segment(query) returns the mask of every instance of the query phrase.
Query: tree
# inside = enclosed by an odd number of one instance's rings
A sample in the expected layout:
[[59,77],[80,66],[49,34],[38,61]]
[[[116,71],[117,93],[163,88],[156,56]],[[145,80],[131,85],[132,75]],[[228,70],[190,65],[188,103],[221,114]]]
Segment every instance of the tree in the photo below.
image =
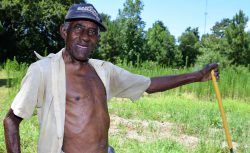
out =
[[246,67],[249,63],[250,65],[250,44],[249,33],[246,33],[244,30],[246,26],[248,19],[243,12],[243,11],[240,10],[239,13],[238,13],[233,17],[232,22],[226,30],[225,36],[230,47],[230,49],[227,54],[229,59],[232,60],[232,64],[241,65],[245,65]]
[[229,47],[226,41],[226,39],[220,38],[218,38],[218,35],[212,34],[208,35],[203,35],[203,36],[199,44],[199,49],[200,55],[197,57],[196,64],[200,66],[200,65],[204,65],[210,63],[219,63],[220,65],[220,67],[225,67],[231,64],[230,63],[230,62],[225,54]]
[[122,35],[121,40],[123,43],[123,47],[122,45],[123,51],[122,56],[122,60],[127,60],[128,62],[132,62],[133,64],[141,62],[140,61],[140,59],[143,54],[144,35],[144,31],[143,30],[145,26],[145,24],[142,20],[140,16],[141,12],[143,9],[143,5],[140,0],[126,0],[125,4],[124,5],[124,9],[119,11],[119,15],[118,20],[121,27],[122,25]]
[[36,0],[30,1],[17,0],[13,1],[5,0],[0,1],[0,15],[1,17],[0,22],[2,23],[4,31],[0,33],[0,53],[1,57],[0,61],[4,61],[8,58],[13,58],[15,55],[18,61],[33,62],[35,57],[33,53],[34,50],[42,54],[47,51],[50,52],[56,52],[65,45],[60,36],[59,31],[60,24],[62,24],[66,13],[69,7],[75,2],[79,2],[81,1],[65,0],[54,0],[40,1]]
[[198,28],[191,29],[191,27],[188,27],[185,31],[179,38],[179,50],[181,51],[182,55],[182,65],[184,66],[188,66],[188,67],[194,64],[195,64],[196,59],[197,57],[200,53],[198,49],[197,42],[199,42],[199,37]]
[[213,35],[219,38],[224,38],[226,29],[227,29],[232,22],[233,21],[227,18],[224,18],[226,19],[222,19],[220,22],[216,22],[214,26],[213,26],[211,30]]
[[0,21],[0,33],[2,33],[4,31],[2,23]]
[[202,64],[216,62],[220,63],[220,66],[223,67],[229,66],[231,63],[231,62],[228,58],[228,53],[227,53],[230,49],[230,45],[229,45],[225,36],[226,31],[229,27],[232,22],[232,19],[226,18],[225,18],[220,21],[221,22],[216,22],[216,24],[212,27],[211,32],[212,30],[212,34],[208,35],[206,35],[202,38],[201,43],[199,50],[201,53],[201,54],[198,58],[197,62],[200,63],[204,63]]
[[164,26],[163,22],[159,21],[156,21],[151,29],[150,27],[148,31],[146,34],[146,50],[145,48],[146,53],[145,54],[147,58],[147,60],[156,61],[160,64],[162,65],[169,66],[174,66],[178,65],[180,58],[181,55],[178,51],[175,44],[175,39],[173,35],[171,35],[167,28]]
[[111,21],[110,16],[106,15],[103,15],[104,24],[106,25],[107,29],[107,31],[103,33],[101,33],[101,37],[99,45],[99,49],[98,55],[99,53],[99,58],[101,58],[115,63],[121,60],[122,42],[121,44],[122,34],[121,36],[122,27],[119,23],[118,20]]

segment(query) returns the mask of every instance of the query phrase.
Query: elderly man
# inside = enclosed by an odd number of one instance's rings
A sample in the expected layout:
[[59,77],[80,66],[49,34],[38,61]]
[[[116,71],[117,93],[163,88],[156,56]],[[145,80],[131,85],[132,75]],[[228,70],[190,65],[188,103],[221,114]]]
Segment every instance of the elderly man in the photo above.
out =
[[101,17],[96,10],[91,4],[75,4],[69,10],[65,18],[65,22],[60,28],[61,35],[65,42],[65,47],[56,54],[51,54],[30,65],[19,92],[16,96],[4,121],[5,136],[7,151],[12,153],[16,153],[20,152],[19,124],[23,119],[31,117],[35,107],[37,109],[40,126],[40,132],[38,146],[38,153],[101,153],[114,152],[113,148],[108,145],[108,133],[110,121],[107,104],[107,101],[113,97],[125,97],[134,100],[138,99],[144,92],[151,93],[168,90],[188,83],[206,81],[211,79],[210,70],[215,69],[218,78],[218,68],[217,64],[211,64],[199,71],[180,75],[155,77],[149,78],[144,76],[133,74],[108,62],[94,59],[88,59],[90,54],[94,49],[99,39],[100,31],[107,31],[102,22]]

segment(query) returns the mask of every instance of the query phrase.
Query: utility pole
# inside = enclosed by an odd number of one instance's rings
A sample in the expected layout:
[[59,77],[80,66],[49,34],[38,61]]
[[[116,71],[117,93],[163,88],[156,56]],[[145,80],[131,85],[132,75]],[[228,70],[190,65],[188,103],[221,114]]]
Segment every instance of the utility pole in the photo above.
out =
[[208,16],[207,9],[207,0],[205,0],[205,14],[204,12],[205,18],[204,30],[204,34],[206,34],[206,30],[207,20],[207,14]]

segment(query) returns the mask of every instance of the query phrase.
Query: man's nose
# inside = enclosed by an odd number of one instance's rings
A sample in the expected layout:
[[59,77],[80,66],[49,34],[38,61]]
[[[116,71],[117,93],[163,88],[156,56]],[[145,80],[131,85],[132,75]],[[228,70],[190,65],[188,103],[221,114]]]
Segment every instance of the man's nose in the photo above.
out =
[[86,30],[84,29],[83,29],[80,34],[80,39],[85,41],[89,41],[89,36]]

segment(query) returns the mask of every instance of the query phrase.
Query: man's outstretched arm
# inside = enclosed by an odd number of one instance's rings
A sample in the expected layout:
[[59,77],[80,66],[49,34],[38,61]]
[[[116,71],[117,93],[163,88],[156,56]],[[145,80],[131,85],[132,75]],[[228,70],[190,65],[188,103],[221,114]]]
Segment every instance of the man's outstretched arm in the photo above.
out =
[[201,82],[211,80],[211,70],[215,69],[215,74],[218,79],[219,77],[218,64],[210,64],[203,68],[202,70],[190,73],[182,74],[178,75],[168,76],[152,77],[151,79],[151,83],[149,87],[146,91],[148,93],[152,93],[159,92],[171,89],[177,87],[187,84],[195,82]]
[[19,153],[21,152],[20,145],[19,125],[22,120],[23,119],[19,117],[14,114],[12,109],[10,109],[5,118],[3,122],[4,126],[5,139],[6,147],[8,153]]

